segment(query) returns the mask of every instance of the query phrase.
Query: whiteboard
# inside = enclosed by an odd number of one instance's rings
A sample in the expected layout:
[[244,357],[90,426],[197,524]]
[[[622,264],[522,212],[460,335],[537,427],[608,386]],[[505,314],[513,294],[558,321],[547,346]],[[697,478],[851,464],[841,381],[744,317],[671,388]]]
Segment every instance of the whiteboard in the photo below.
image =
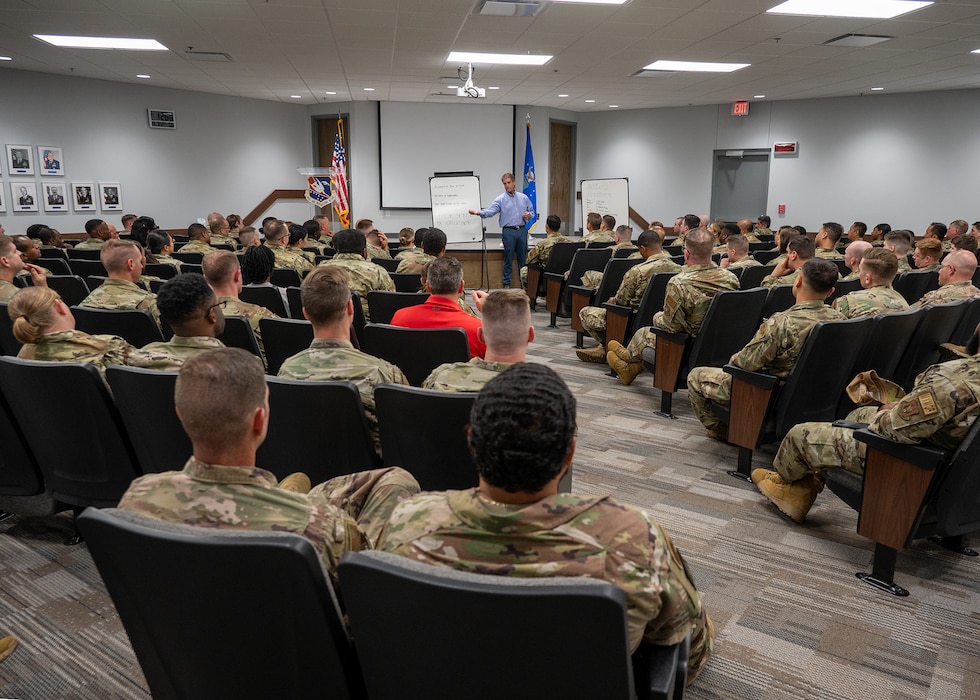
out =
[[631,226],[629,210],[629,190],[627,178],[611,178],[608,179],[583,180],[580,187],[582,207],[582,218],[583,226],[588,212],[595,212],[601,215],[609,214],[615,217],[617,225],[627,225]]
[[479,241],[483,240],[483,221],[481,217],[469,214],[469,210],[481,210],[479,180],[479,176],[453,176],[451,177],[430,177],[429,182],[430,198],[433,226],[444,231],[448,243],[458,243]]

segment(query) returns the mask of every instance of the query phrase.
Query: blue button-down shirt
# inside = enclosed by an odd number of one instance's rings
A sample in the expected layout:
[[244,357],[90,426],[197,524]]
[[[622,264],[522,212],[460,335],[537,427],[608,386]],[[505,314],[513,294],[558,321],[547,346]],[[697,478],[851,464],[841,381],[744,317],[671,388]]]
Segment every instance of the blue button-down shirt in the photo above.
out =
[[521,192],[515,191],[512,196],[505,192],[498,196],[489,207],[480,211],[480,217],[487,218],[499,214],[499,222],[501,227],[522,227],[527,224],[523,216],[524,212],[530,212],[533,218],[533,207],[529,198]]

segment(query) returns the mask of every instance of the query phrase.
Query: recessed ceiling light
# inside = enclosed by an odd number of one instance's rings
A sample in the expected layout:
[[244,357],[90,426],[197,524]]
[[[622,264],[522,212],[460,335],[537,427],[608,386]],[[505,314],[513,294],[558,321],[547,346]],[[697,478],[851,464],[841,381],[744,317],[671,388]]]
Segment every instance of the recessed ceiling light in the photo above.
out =
[[[980,49],[976,49],[976,50],[971,51],[971,53],[978,54],[980,54]],[[0,58],[0,60],[11,60],[7,57],[2,57],[4,58]]]
[[8,56],[0,56],[0,61],[10,61],[14,60],[10,57]]
[[328,95],[335,95],[338,93],[335,91],[326,91],[325,94]]
[[137,74],[136,77],[140,79],[150,79],[151,77],[150,75],[146,74]]
[[884,91],[885,88],[881,87],[871,87],[871,90],[874,91]]
[[301,96],[299,95],[290,95],[291,98],[296,99],[301,99]]
[[754,94],[753,99],[762,99],[766,97],[766,95],[762,94],[758,94],[760,95],[755,95]]
[[366,87],[362,89],[365,91],[370,91],[368,92],[375,91],[375,88],[371,87]]
[[616,104],[612,104],[608,106],[610,107],[608,108],[617,108],[620,106]]
[[585,102],[588,103],[594,103],[597,101],[593,99],[586,99]]
[[567,94],[559,94],[558,97],[561,98],[566,98],[570,96]]
[[456,85],[446,85],[446,88],[449,89],[458,89],[458,86]]
[[676,71],[701,72],[732,72],[747,67],[752,64],[742,63],[723,63],[659,60],[644,67],[643,70]]
[[151,51],[165,51],[170,49],[153,39],[148,39],[113,37],[97,37],[50,35],[35,34],[34,37],[58,47],[100,49],[142,50]]
[[550,2],[563,3],[592,4],[615,5],[624,4],[629,0],[550,0]]
[[551,60],[554,56],[548,55],[514,54],[480,53],[452,51],[449,55],[447,60],[471,63],[523,65],[542,65]]
[[908,0],[788,0],[766,11],[769,13],[818,16],[883,19],[893,18],[934,4],[930,1]]
[[500,89],[499,86],[490,86],[486,89],[493,90],[498,90]]

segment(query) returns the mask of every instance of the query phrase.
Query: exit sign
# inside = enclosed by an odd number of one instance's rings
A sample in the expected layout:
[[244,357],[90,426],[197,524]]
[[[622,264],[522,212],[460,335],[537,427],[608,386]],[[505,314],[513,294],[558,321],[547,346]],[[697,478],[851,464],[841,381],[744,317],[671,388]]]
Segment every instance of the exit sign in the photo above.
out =
[[747,116],[749,113],[749,101],[735,101],[732,106],[732,116]]

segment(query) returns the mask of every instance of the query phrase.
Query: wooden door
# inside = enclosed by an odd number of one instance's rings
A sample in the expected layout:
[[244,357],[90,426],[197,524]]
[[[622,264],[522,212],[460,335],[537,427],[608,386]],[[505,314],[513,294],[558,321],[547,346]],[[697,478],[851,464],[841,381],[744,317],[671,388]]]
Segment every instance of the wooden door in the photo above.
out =
[[543,216],[555,213],[563,219],[563,233],[568,234],[574,229],[574,215],[572,209],[572,153],[576,125],[550,121],[549,171],[549,212],[541,212]]

